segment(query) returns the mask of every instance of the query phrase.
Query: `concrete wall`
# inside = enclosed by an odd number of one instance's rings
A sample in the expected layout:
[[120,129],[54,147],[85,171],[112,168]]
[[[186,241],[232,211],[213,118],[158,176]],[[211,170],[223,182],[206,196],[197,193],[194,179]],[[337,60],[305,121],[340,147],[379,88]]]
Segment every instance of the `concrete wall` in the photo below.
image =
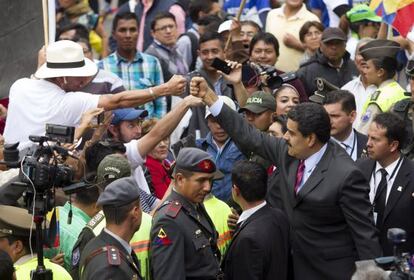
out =
[[20,78],[29,76],[35,72],[37,64],[37,52],[44,43],[42,16],[42,0],[0,0],[0,98],[7,97],[9,93],[9,89],[13,82]]

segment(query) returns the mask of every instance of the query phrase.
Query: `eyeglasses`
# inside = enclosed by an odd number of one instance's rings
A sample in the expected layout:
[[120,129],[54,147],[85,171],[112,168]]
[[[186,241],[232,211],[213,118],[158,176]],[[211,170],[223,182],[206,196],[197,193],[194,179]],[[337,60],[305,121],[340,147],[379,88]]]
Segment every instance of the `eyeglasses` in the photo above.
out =
[[166,25],[162,27],[158,28],[155,28],[154,30],[155,32],[162,31],[164,32],[168,30],[166,29],[168,29],[172,30],[176,28],[176,25],[172,24],[168,25]]

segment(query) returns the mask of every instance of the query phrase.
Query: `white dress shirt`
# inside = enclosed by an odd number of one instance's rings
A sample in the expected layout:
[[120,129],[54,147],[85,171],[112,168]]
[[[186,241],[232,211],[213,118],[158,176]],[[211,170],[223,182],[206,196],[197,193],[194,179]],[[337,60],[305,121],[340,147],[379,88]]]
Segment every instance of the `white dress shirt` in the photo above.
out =
[[377,89],[378,88],[374,85],[369,85],[366,89],[364,86],[361,80],[361,76],[358,77],[350,81],[340,89],[347,90],[353,94],[355,98],[356,104],[357,117],[356,118],[353,124],[353,128],[358,128],[360,125],[360,120],[363,113],[363,107],[366,102],[370,97]]
[[[395,179],[396,178],[400,168],[403,160],[400,161],[400,158],[396,160],[385,168],[385,169],[387,173],[386,179],[387,179],[386,202],[384,203],[387,203],[389,195]],[[383,168],[377,161],[375,167],[375,172],[373,172],[373,173],[370,180],[370,191],[369,195],[371,203],[373,203],[378,186],[380,184],[381,178],[382,176],[380,171],[379,170]]]
[[245,221],[256,212],[260,209],[264,207],[267,204],[266,201],[265,201],[260,204],[252,208],[246,210],[242,212],[242,213],[239,218],[237,222],[237,224],[241,224]]

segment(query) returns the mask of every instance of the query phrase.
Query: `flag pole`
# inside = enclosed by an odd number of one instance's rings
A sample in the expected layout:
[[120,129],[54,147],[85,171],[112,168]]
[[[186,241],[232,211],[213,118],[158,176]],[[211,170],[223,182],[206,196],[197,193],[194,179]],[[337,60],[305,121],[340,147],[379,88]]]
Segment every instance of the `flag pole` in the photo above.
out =
[[[236,16],[237,21],[239,21],[243,10],[246,3],[246,0],[242,0],[240,4],[238,12]],[[231,40],[231,31],[230,33],[225,46],[225,50],[226,52],[230,44]]]
[[43,20],[44,39],[44,44],[46,48],[47,48],[49,40],[49,32],[48,15],[48,0],[42,0],[42,4]]

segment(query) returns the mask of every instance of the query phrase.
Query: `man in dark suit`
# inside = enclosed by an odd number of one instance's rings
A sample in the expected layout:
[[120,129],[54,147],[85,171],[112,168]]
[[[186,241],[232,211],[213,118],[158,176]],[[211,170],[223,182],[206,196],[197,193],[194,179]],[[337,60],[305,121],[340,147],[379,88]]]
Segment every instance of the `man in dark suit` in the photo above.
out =
[[98,279],[103,277],[106,279],[133,279],[137,280],[142,279],[139,269],[140,265],[138,260],[129,243],[134,234],[139,228],[141,223],[142,213],[139,201],[139,192],[134,179],[129,177],[116,180],[108,185],[101,194],[96,204],[102,206],[106,221],[106,226],[99,235],[90,241],[86,246],[81,256],[79,274],[79,278],[83,280]]
[[289,225],[285,214],[279,210],[271,207],[266,203],[265,198],[267,186],[267,172],[259,163],[243,160],[235,164],[232,173],[232,179],[233,183],[232,194],[234,201],[238,203],[243,211],[238,220],[236,230],[233,235],[232,240],[222,263],[223,271],[225,275],[225,279],[232,280],[237,280],[266,279],[270,280],[287,278],[287,263],[289,251]]
[[376,116],[370,126],[368,132],[368,138],[367,149],[369,158],[364,159],[360,159],[357,163],[364,175],[370,183],[370,199],[373,205],[374,211],[374,218],[376,221],[376,226],[379,231],[380,242],[384,255],[393,255],[393,246],[387,239],[387,232],[389,228],[403,228],[407,233],[407,241],[401,245],[402,252],[407,252],[414,253],[414,220],[412,214],[414,211],[414,163],[402,155],[400,151],[406,136],[404,122],[397,116],[391,113],[383,113]]
[[199,76],[191,80],[191,94],[201,97],[222,127],[232,138],[244,153],[250,151],[270,160],[279,169],[278,184],[268,191],[267,201],[273,206],[281,208],[285,211],[292,228],[292,249],[295,279],[350,279],[355,268],[354,261],[362,259],[370,259],[380,255],[380,249],[376,235],[369,198],[369,187],[361,172],[354,163],[339,145],[330,140],[330,121],[328,115],[321,105],[310,103],[299,104],[288,112],[287,131],[282,140],[256,130],[245,122],[243,118],[219,101],[215,94]]
[[329,92],[324,99],[323,106],[328,113],[331,121],[331,138],[343,147],[347,153],[354,161],[361,157],[361,155],[365,149],[368,138],[364,135],[352,128],[353,124],[357,116],[355,98],[349,91],[343,90],[336,90]]

